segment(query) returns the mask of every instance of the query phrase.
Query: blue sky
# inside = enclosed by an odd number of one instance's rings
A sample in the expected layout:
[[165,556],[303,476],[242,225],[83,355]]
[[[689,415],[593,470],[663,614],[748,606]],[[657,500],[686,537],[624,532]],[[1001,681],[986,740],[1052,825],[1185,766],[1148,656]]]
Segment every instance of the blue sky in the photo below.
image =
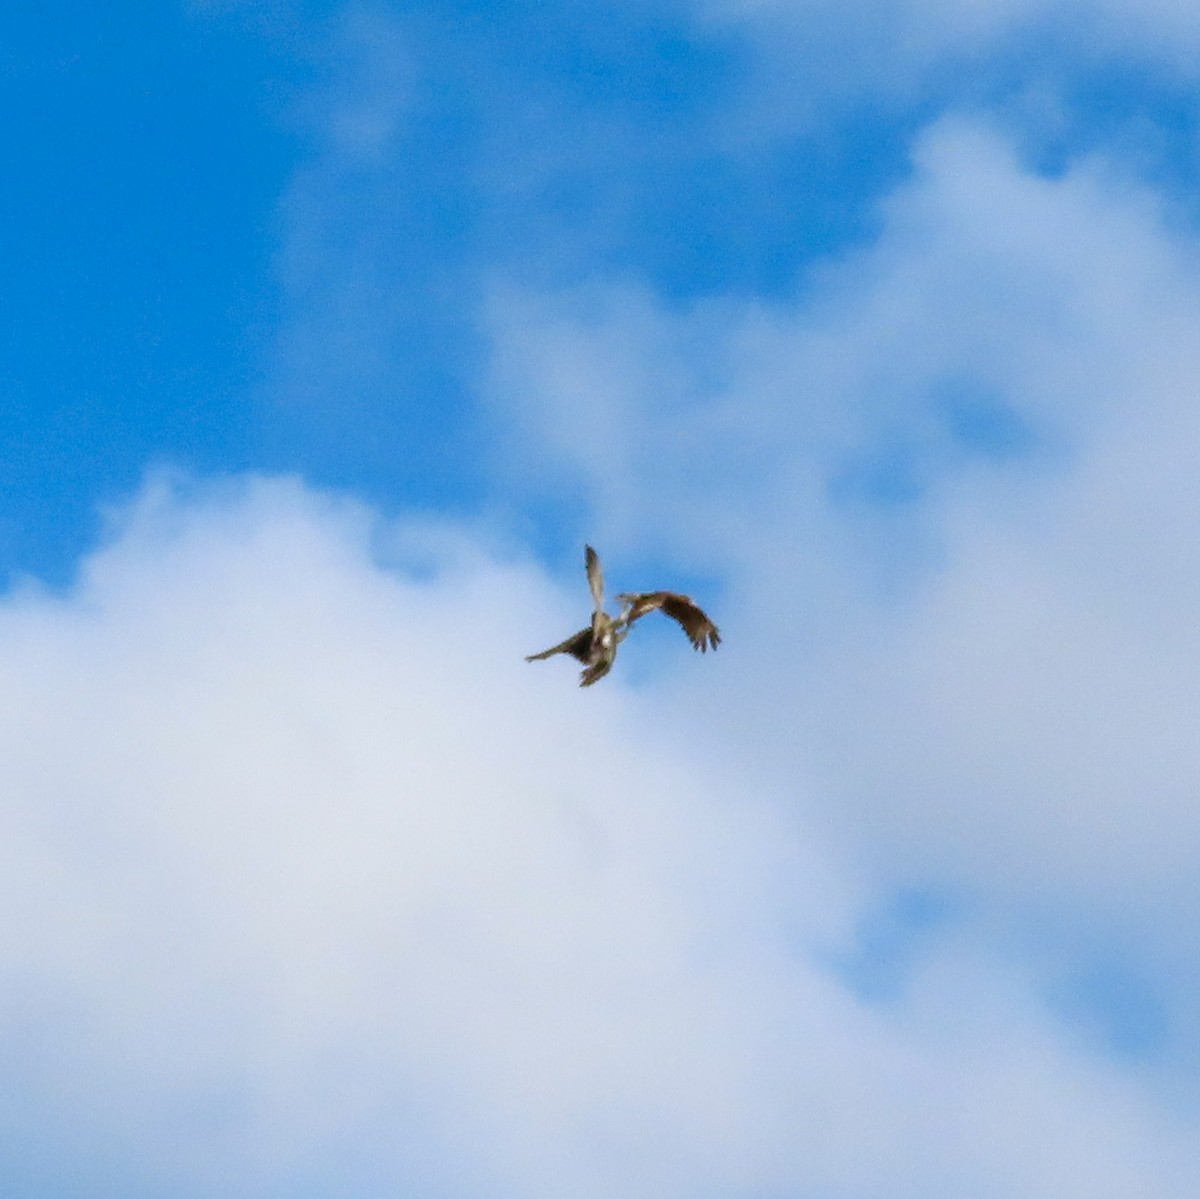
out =
[[[0,16],[5,218],[0,224],[0,440],[6,466],[0,497],[0,898],[9,914],[0,944],[0,1183],[17,1195],[390,1195],[694,1199],[1193,1196],[1200,1182],[1200,762],[1195,743],[1200,275],[1200,17],[1186,4],[1113,0],[666,0],[517,4],[184,0]],[[580,693],[571,663],[521,660],[576,627],[586,611],[582,542],[600,548],[613,589],[686,588],[722,625],[721,652],[699,658],[666,621],[642,623],[603,686]]]

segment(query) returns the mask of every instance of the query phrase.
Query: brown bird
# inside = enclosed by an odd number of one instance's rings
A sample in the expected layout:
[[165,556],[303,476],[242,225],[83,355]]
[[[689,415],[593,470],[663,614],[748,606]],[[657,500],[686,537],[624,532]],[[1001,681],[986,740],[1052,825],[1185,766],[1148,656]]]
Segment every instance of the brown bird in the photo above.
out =
[[660,610],[681,625],[695,649],[705,653],[710,647],[715,650],[720,642],[719,630],[709,618],[688,596],[666,591],[617,595],[622,610],[615,619],[603,610],[604,579],[601,564],[591,545],[585,547],[585,566],[594,604],[591,624],[554,647],[527,657],[526,661],[543,660],[559,653],[568,653],[584,664],[580,686],[590,686],[609,672],[615,660],[618,646],[624,639],[633,623],[649,612]]

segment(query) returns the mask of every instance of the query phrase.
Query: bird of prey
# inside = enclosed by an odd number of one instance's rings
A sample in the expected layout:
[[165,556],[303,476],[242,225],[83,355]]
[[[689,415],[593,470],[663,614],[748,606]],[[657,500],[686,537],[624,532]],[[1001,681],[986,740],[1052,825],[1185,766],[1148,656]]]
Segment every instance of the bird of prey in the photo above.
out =
[[663,591],[619,595],[615,598],[622,608],[614,619],[603,608],[604,582],[600,559],[590,544],[585,549],[585,565],[594,605],[591,624],[555,646],[527,657],[527,661],[542,660],[560,653],[569,654],[585,665],[579,685],[590,686],[606,675],[612,667],[619,645],[635,622],[648,613],[659,610],[680,624],[696,650],[703,652],[720,644],[719,630],[705,613],[686,595]]

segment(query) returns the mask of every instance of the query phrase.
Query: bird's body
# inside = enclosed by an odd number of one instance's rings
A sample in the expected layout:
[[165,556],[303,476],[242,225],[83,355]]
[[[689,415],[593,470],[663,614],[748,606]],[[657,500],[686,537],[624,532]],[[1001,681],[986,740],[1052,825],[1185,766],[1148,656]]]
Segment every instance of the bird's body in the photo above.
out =
[[650,611],[660,610],[678,622],[687,634],[695,649],[704,652],[720,644],[719,630],[702,610],[687,596],[666,591],[617,595],[622,611],[614,618],[605,612],[603,606],[604,585],[602,568],[597,554],[591,546],[585,546],[585,564],[594,605],[591,624],[554,647],[527,657],[527,661],[542,660],[560,653],[568,653],[584,664],[580,686],[590,686],[606,675],[614,663],[618,648],[634,622]]

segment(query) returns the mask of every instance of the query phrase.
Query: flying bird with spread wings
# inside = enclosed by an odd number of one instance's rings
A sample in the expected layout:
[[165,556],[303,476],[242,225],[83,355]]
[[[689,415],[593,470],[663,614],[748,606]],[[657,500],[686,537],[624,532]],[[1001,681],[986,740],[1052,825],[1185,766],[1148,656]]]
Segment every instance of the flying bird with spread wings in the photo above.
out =
[[704,612],[686,595],[664,591],[617,595],[616,600],[622,606],[617,617],[611,617],[603,609],[604,581],[600,559],[589,544],[585,549],[585,566],[594,606],[591,624],[550,649],[528,656],[527,661],[543,660],[560,653],[569,654],[585,665],[579,685],[590,686],[606,675],[612,667],[620,642],[624,640],[633,624],[644,615],[659,610],[680,624],[695,649],[703,652],[717,648],[721,640],[719,630]]

